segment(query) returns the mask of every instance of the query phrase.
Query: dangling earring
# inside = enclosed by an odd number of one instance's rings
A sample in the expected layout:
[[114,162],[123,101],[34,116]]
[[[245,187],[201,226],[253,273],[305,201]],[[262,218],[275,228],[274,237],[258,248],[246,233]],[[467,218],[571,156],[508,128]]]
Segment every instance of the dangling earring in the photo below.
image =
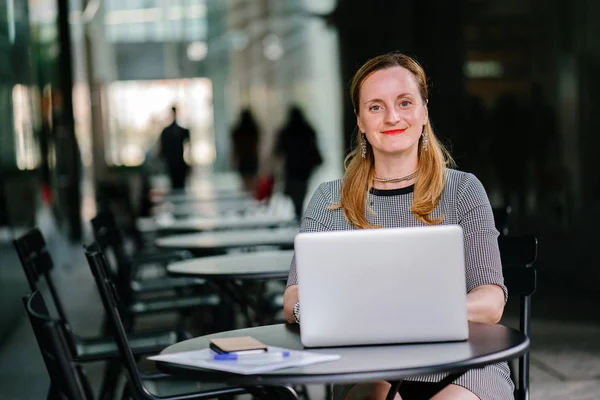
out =
[[427,131],[424,129],[422,133],[423,140],[422,143],[423,143],[422,146],[424,151],[428,151],[428,146],[429,140]]
[[366,158],[367,148],[366,141],[366,137],[364,133],[363,133],[361,137],[361,155],[364,160]]

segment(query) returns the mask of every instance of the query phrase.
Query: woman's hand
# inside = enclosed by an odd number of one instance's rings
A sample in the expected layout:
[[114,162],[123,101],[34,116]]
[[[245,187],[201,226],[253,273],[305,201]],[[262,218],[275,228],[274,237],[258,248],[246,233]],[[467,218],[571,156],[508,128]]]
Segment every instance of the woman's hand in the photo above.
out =
[[293,315],[293,310],[294,306],[298,300],[298,285],[291,285],[285,290],[284,295],[284,316],[287,321],[291,323],[295,323],[295,319]]
[[499,322],[502,316],[505,304],[504,297],[504,293],[501,287],[492,284],[490,285],[484,285],[476,287],[467,294],[467,313],[469,321],[488,323],[495,324]]

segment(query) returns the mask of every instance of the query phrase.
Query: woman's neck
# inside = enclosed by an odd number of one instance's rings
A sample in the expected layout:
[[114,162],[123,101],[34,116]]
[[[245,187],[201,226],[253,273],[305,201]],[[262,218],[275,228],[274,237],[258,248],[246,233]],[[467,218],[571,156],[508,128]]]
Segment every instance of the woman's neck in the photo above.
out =
[[[405,177],[416,171],[418,167],[418,158],[416,155],[405,157],[395,155],[391,157],[383,157],[380,155],[375,156],[375,175],[380,178],[384,179]],[[380,182],[374,179],[373,188],[386,190],[403,188],[414,184],[416,177],[411,178],[413,179],[394,182]]]

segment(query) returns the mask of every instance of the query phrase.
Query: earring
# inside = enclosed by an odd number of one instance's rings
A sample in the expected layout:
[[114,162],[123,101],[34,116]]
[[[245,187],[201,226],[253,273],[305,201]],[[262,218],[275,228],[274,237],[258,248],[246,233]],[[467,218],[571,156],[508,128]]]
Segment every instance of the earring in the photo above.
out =
[[422,146],[424,151],[428,151],[428,146],[429,140],[427,131],[424,129],[422,133],[423,141],[422,140],[423,145]]
[[364,132],[361,137],[361,155],[364,160],[366,157],[367,150],[366,139]]

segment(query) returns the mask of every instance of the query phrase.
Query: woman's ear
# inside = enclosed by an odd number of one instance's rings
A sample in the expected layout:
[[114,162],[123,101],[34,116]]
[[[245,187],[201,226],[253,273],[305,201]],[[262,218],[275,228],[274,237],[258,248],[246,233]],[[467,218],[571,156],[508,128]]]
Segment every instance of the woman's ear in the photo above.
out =
[[357,114],[356,118],[357,120],[357,125],[359,129],[360,133],[365,133],[365,130],[363,125],[360,120],[360,118]]

